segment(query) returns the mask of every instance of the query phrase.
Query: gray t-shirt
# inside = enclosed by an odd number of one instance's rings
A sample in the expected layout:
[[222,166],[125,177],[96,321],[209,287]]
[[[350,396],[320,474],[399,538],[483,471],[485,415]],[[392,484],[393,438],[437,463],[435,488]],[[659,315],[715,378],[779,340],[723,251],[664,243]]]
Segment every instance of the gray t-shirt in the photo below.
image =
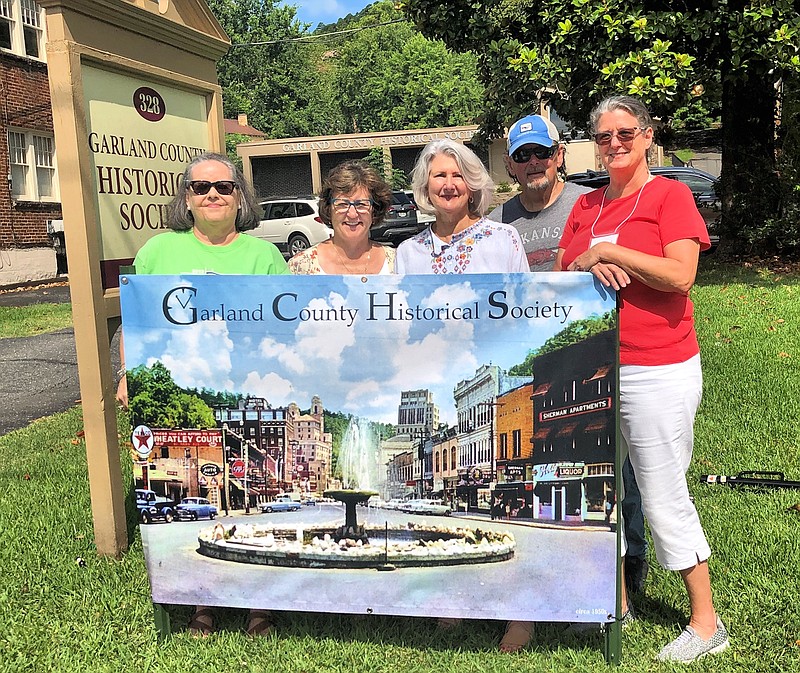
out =
[[519,194],[490,212],[487,217],[492,220],[512,225],[517,229],[523,242],[526,255],[531,271],[551,271],[557,254],[559,242],[567,219],[577,199],[592,189],[567,182],[557,200],[542,211],[530,212],[522,205]]

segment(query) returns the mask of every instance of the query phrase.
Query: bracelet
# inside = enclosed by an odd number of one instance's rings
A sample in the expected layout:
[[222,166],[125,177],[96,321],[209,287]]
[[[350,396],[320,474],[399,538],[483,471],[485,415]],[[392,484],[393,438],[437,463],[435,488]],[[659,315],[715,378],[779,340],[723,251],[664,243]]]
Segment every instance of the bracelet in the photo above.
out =
[[126,377],[126,369],[124,365],[118,370],[117,369],[116,375],[118,379],[121,379]]

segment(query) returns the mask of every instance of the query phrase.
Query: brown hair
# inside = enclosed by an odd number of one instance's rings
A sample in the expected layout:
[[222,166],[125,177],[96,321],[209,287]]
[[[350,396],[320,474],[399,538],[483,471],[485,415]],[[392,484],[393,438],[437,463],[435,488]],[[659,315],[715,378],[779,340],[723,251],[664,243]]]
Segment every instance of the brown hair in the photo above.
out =
[[319,198],[319,210],[320,216],[326,224],[331,225],[332,199],[339,195],[351,193],[360,187],[366,188],[373,203],[372,218],[373,224],[381,224],[392,202],[392,191],[390,187],[373,167],[361,161],[346,161],[331,169],[323,183],[323,188]]

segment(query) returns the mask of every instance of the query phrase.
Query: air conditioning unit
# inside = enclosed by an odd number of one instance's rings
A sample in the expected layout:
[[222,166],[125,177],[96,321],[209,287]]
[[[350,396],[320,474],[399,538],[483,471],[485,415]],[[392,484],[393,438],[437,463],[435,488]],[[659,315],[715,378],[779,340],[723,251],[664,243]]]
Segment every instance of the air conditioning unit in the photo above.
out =
[[49,235],[53,235],[57,233],[64,233],[64,228],[63,219],[52,220],[47,220],[47,232]]

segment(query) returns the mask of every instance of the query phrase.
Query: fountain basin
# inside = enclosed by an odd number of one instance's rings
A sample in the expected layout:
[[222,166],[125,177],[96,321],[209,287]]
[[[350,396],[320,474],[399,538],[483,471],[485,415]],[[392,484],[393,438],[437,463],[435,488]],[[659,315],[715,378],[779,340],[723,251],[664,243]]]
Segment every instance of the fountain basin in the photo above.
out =
[[426,526],[410,523],[405,527],[381,528],[377,527],[365,529],[373,544],[346,539],[335,541],[335,526],[283,527],[268,525],[240,525],[224,526],[218,522],[215,526],[202,530],[198,538],[200,553],[208,557],[236,562],[262,565],[303,568],[377,568],[388,563],[396,567],[433,567],[508,561],[514,555],[515,541],[512,533],[505,531],[488,531],[458,527]]

